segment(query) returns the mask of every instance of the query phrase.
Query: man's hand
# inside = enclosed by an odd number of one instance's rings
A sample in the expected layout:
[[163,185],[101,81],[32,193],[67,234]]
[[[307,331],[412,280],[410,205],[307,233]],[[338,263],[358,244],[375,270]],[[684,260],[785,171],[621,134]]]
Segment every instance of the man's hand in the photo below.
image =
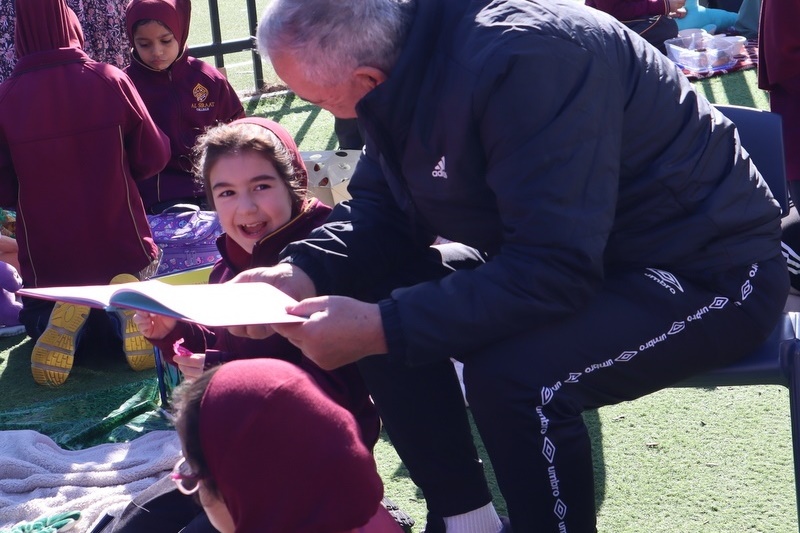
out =
[[304,323],[276,324],[272,326],[275,331],[285,337],[296,346],[308,357],[323,369],[330,370],[358,360],[369,355],[386,353],[387,347],[378,305],[340,296],[326,296],[303,300],[286,311],[292,314],[309,317]]
[[263,267],[246,270],[235,277],[228,283],[255,282],[262,282],[270,284],[274,286],[298,301],[316,296],[316,289],[312,281],[305,272],[292,264],[288,263],[281,263],[272,267]]
[[[262,282],[270,284],[297,300],[301,300],[316,296],[316,289],[310,278],[300,268],[288,263],[281,263],[273,267],[264,267],[247,270],[234,277],[229,283],[254,282]],[[234,326],[227,328],[230,333],[237,336],[255,339],[263,339],[273,334],[273,328],[268,325],[249,325],[245,326]]]

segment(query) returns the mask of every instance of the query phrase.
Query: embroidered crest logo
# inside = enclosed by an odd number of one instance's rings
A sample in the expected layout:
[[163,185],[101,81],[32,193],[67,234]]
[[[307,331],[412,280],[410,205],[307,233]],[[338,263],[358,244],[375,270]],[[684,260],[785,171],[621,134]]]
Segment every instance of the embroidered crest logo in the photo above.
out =
[[203,102],[209,97],[209,92],[207,88],[199,83],[193,88],[192,93],[195,98],[197,102]]

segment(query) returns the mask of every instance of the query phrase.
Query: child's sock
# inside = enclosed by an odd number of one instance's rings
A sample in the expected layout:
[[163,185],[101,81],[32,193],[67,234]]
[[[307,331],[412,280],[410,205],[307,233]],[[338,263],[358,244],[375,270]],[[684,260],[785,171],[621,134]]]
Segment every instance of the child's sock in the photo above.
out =
[[444,518],[447,533],[497,533],[501,531],[503,525],[492,503],[488,503],[487,505],[469,512]]

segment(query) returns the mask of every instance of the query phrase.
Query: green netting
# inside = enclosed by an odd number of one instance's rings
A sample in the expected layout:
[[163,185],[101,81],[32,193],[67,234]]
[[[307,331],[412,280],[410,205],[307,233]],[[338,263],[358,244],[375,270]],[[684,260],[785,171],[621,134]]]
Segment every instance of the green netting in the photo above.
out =
[[[132,371],[122,357],[99,358],[90,365],[75,365],[65,383],[58,387],[42,387],[33,381],[30,370],[30,355],[33,342],[23,334],[15,337],[0,338],[0,430],[33,430],[49,436],[64,449],[81,449],[107,442],[129,441],[149,431],[172,427],[162,408],[155,370]],[[166,393],[171,394],[174,376],[167,380]]]
[[108,389],[70,395],[25,407],[0,412],[0,430],[34,430],[47,435],[64,449],[81,449],[107,442],[124,442],[150,431],[158,429],[168,429],[172,427],[161,408],[156,380],[150,378]]

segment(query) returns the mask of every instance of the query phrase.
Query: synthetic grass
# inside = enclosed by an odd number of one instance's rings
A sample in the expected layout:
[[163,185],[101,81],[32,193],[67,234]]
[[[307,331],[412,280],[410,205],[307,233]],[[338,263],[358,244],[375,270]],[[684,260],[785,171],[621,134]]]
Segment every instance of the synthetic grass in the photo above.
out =
[[737,105],[769,110],[769,102],[767,93],[757,88],[757,69],[752,68],[725,75],[718,76],[695,82],[695,87],[712,103]]
[[245,111],[247,115],[265,116],[281,124],[292,134],[298,146],[301,151],[332,150],[338,147],[337,139],[333,130],[334,124],[334,118],[330,113],[297,97],[292,92],[282,92],[274,95],[252,98],[244,102]]

